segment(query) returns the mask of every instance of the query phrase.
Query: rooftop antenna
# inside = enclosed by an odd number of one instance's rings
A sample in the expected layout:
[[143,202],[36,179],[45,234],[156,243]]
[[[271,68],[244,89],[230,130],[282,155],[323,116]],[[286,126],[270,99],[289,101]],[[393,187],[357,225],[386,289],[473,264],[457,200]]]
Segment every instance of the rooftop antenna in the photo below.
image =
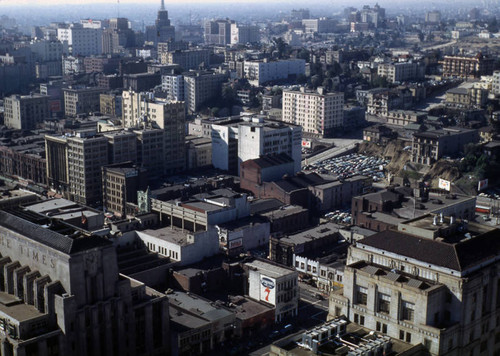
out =
[[164,11],[165,9],[164,0],[161,0],[161,6],[160,10]]
[[117,17],[120,18],[120,0],[117,0]]

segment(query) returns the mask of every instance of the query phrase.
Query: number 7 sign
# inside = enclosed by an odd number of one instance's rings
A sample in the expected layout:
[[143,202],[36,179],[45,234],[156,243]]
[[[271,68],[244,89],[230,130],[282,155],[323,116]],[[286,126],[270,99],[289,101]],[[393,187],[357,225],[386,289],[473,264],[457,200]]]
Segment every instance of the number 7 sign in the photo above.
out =
[[265,293],[267,293],[265,297],[265,299],[268,303],[269,301],[269,295],[271,291],[269,288],[265,288]]

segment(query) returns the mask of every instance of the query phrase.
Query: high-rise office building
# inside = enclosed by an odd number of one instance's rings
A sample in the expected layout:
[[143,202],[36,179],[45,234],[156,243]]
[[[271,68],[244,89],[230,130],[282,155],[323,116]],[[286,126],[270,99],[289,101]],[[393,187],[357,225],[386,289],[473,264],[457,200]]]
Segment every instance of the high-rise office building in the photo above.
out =
[[146,30],[146,40],[152,42],[156,45],[159,43],[164,42],[175,41],[175,27],[171,25],[171,20],[170,22],[168,11],[165,9],[164,0],[162,0],[160,9],[158,12],[157,18],[154,26],[148,26]]
[[[97,355],[164,355],[169,353],[169,313],[168,300],[165,295],[148,288],[143,284],[119,274],[115,245],[107,239],[84,232],[56,218],[51,218],[32,211],[0,211],[1,263],[5,276],[1,285],[0,319],[2,350],[1,355],[66,355],[70,356]],[[82,220],[86,219],[82,212]]]
[[216,20],[214,21],[207,21],[204,26],[205,30],[204,36],[206,44],[212,44],[224,46],[231,44],[231,25],[234,24],[234,21],[228,20]]
[[137,129],[156,128],[163,130],[164,136],[164,160],[165,164],[164,171],[165,174],[172,174],[183,171],[185,168],[185,102],[155,99],[153,93],[136,93],[132,91],[124,91],[122,95],[123,97],[123,123],[124,127]]

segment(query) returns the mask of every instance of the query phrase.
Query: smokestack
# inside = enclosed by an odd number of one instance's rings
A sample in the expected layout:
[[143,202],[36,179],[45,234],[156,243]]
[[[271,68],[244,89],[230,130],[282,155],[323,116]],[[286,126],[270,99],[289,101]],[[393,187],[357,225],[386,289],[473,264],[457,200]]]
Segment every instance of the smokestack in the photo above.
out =
[[436,226],[437,224],[437,220],[438,218],[436,214],[433,218],[433,225]]
[[455,222],[455,218],[456,217],[452,216],[450,218],[450,225],[453,225]]
[[444,217],[442,211],[440,214],[440,223],[443,224],[444,222]]

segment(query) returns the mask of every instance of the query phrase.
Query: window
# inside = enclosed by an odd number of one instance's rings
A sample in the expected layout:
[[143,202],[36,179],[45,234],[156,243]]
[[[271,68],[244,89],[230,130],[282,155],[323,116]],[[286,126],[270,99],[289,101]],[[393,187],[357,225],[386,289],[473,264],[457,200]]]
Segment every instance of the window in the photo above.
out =
[[390,312],[390,296],[386,294],[379,293],[378,304],[378,310],[379,312],[388,313]]
[[404,301],[402,301],[402,320],[413,321],[414,321],[414,315],[415,305],[412,303]]
[[367,288],[366,288],[359,286],[357,288],[356,300],[357,304],[366,305],[367,303]]
[[359,315],[358,314],[354,314],[354,323],[359,324]]
[[387,334],[387,327],[388,329],[387,325],[388,324],[382,324],[382,333]]
[[365,325],[365,317],[361,315],[360,318],[360,323],[358,324],[362,325]]
[[400,330],[399,333],[399,338],[400,340],[404,340],[405,332],[402,330]]
[[406,336],[406,341],[407,343],[411,343],[411,333],[408,333],[407,331]]
[[380,332],[381,330],[381,323],[377,321],[376,324],[376,331]]

